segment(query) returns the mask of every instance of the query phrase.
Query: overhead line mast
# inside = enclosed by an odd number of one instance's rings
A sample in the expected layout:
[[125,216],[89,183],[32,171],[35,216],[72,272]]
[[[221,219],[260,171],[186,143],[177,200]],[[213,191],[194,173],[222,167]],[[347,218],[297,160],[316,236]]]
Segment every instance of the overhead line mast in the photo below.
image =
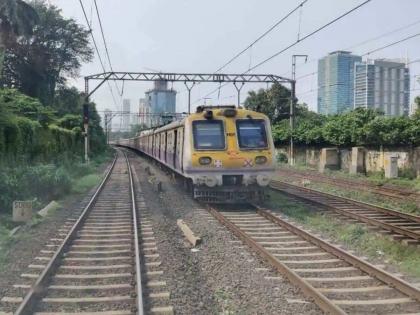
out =
[[[85,95],[85,102],[83,105],[83,112],[84,134],[84,157],[87,164],[89,163],[89,127],[89,99],[88,95]],[[103,71],[106,72],[106,68],[105,67],[101,56],[94,36],[92,30],[91,25],[87,16],[82,0],[79,0],[89,31],[90,34]],[[106,82],[110,90],[115,107],[118,108],[112,88],[109,82]],[[85,90],[89,89],[87,81],[85,79]]]

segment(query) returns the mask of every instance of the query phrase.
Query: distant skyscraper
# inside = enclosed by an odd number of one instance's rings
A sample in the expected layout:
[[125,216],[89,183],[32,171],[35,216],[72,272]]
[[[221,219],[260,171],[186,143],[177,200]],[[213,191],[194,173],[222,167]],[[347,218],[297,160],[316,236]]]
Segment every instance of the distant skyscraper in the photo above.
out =
[[164,116],[173,115],[176,111],[176,91],[168,88],[168,81],[155,81],[153,89],[145,93],[147,105],[150,110],[150,112],[152,119],[151,125],[159,125],[168,121]]
[[399,60],[393,60],[379,59],[373,61],[361,62],[355,63],[355,78],[354,107],[361,107],[378,109],[383,112],[388,116],[394,116],[409,115],[410,110],[409,106],[410,86],[410,79],[409,70],[404,63]]
[[148,103],[145,98],[141,98],[140,100],[139,98],[139,123],[144,126],[149,127],[151,126],[150,119],[150,108]]
[[354,91],[353,87],[354,81],[354,64],[362,60],[361,56],[354,55],[346,51],[335,51],[318,61],[318,113],[323,114],[337,114],[353,108],[353,102]]
[[130,117],[131,103],[129,99],[124,99],[123,101],[123,105],[122,122],[122,131],[129,131],[130,129]]

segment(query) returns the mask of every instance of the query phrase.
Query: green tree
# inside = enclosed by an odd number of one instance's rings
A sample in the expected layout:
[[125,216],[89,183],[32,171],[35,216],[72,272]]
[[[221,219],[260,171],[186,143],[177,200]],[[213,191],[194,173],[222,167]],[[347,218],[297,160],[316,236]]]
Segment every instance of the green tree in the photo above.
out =
[[335,145],[361,145],[366,143],[366,132],[365,128],[366,124],[376,118],[380,114],[376,111],[371,109],[357,108],[355,110],[339,115],[329,116],[323,128],[323,138],[329,143]]
[[8,86],[16,86],[19,90],[28,95],[40,99],[43,104],[50,105],[54,103],[54,98],[57,87],[64,85],[67,77],[76,77],[80,68],[82,63],[91,61],[93,57],[93,51],[89,42],[89,31],[72,19],[68,19],[63,17],[60,10],[55,6],[46,4],[44,0],[35,0],[30,2],[36,11],[39,17],[39,22],[37,26],[34,30],[32,39],[23,39],[16,45],[6,51],[4,75],[3,81]]
[[283,119],[289,117],[290,107],[291,93],[289,89],[282,85],[275,82],[269,89],[261,89],[256,92],[252,91],[249,92],[244,104],[245,108],[256,111],[261,112],[267,115],[271,120],[274,123],[278,122]]
[[38,16],[36,12],[32,7],[21,0],[0,0],[0,80],[2,76],[3,64],[6,49],[16,42],[18,36],[27,36],[32,35],[33,29],[38,21]]

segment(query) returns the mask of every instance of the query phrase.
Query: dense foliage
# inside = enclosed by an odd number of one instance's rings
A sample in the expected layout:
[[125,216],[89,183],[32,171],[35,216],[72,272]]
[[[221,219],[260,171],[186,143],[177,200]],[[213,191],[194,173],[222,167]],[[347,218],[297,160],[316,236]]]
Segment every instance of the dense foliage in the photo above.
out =
[[[390,146],[403,145],[420,145],[420,108],[412,117],[387,117],[377,111],[370,109],[358,108],[352,111],[338,115],[324,116],[307,110],[305,106],[297,106],[295,124],[293,135],[295,143],[310,145],[325,145],[344,146],[367,145],[386,145]],[[250,92],[245,104],[247,108],[265,113],[272,119],[274,140],[277,145],[289,143],[291,133],[288,113],[290,101],[285,100],[281,97],[291,93],[280,85],[273,85],[269,90],[262,89],[257,92]],[[416,103],[420,107],[420,97],[416,97]],[[282,116],[274,113],[286,113]]]
[[[293,135],[296,143],[312,145],[327,145],[344,146],[367,145],[386,145],[390,146],[403,145],[420,145],[420,115],[415,115],[411,117],[387,117],[371,109],[357,108],[357,109],[340,115],[326,116],[321,115],[311,112],[301,113],[296,119],[296,126]],[[277,144],[282,144],[288,142],[290,138],[290,129],[288,121],[284,120],[273,126],[274,139]]]
[[[56,113],[53,108],[42,105],[38,100],[27,96],[15,90],[7,89],[0,89],[0,161],[2,164],[34,162],[53,162],[62,159],[72,159],[82,155],[83,143],[81,109],[83,97],[79,94],[79,100],[74,103],[75,110],[79,113],[78,115],[71,112],[60,117]],[[104,150],[104,135],[102,129],[99,125],[100,121],[92,103],[91,117],[91,146],[94,153],[100,152]],[[75,94],[79,92],[72,90]]]
[[[248,96],[245,101],[244,106],[248,109],[260,112],[262,112],[272,119],[270,120],[274,123],[281,121],[281,120],[289,117],[290,110],[291,96],[291,91],[287,88],[280,84],[276,83],[267,89],[261,89],[256,92],[254,91],[250,91]],[[296,106],[296,112],[298,113],[302,110],[302,106]]]
[[3,86],[17,88],[26,95],[38,98],[43,104],[48,105],[53,103],[57,87],[64,86],[67,77],[76,77],[82,63],[92,61],[93,51],[89,43],[89,31],[72,19],[64,18],[57,7],[45,4],[44,1],[35,0],[28,3],[36,10],[39,20],[34,29],[31,37],[21,37],[12,45],[8,46],[5,54],[3,76],[2,80]]
[[[84,101],[84,95],[76,89],[66,86],[66,78],[76,77],[82,64],[92,59],[93,51],[89,41],[89,31],[71,19],[64,18],[60,10],[42,0],[34,0],[25,2],[21,0],[0,0],[0,211],[10,211],[12,201],[16,199],[34,199],[48,201],[68,191],[72,180],[77,176],[77,169],[88,167],[82,165],[83,141],[82,109]],[[100,118],[95,109],[95,104],[91,103],[89,129],[91,157],[97,156],[105,151],[105,136],[100,125]]]

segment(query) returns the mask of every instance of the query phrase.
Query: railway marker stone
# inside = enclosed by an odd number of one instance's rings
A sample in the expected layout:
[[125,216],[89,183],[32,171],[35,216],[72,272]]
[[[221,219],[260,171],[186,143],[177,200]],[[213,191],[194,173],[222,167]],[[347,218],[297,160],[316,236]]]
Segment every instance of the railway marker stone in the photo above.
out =
[[27,222],[31,220],[32,219],[32,215],[33,209],[32,211],[33,204],[32,206],[32,201],[14,201],[13,204],[13,221],[16,222]]

